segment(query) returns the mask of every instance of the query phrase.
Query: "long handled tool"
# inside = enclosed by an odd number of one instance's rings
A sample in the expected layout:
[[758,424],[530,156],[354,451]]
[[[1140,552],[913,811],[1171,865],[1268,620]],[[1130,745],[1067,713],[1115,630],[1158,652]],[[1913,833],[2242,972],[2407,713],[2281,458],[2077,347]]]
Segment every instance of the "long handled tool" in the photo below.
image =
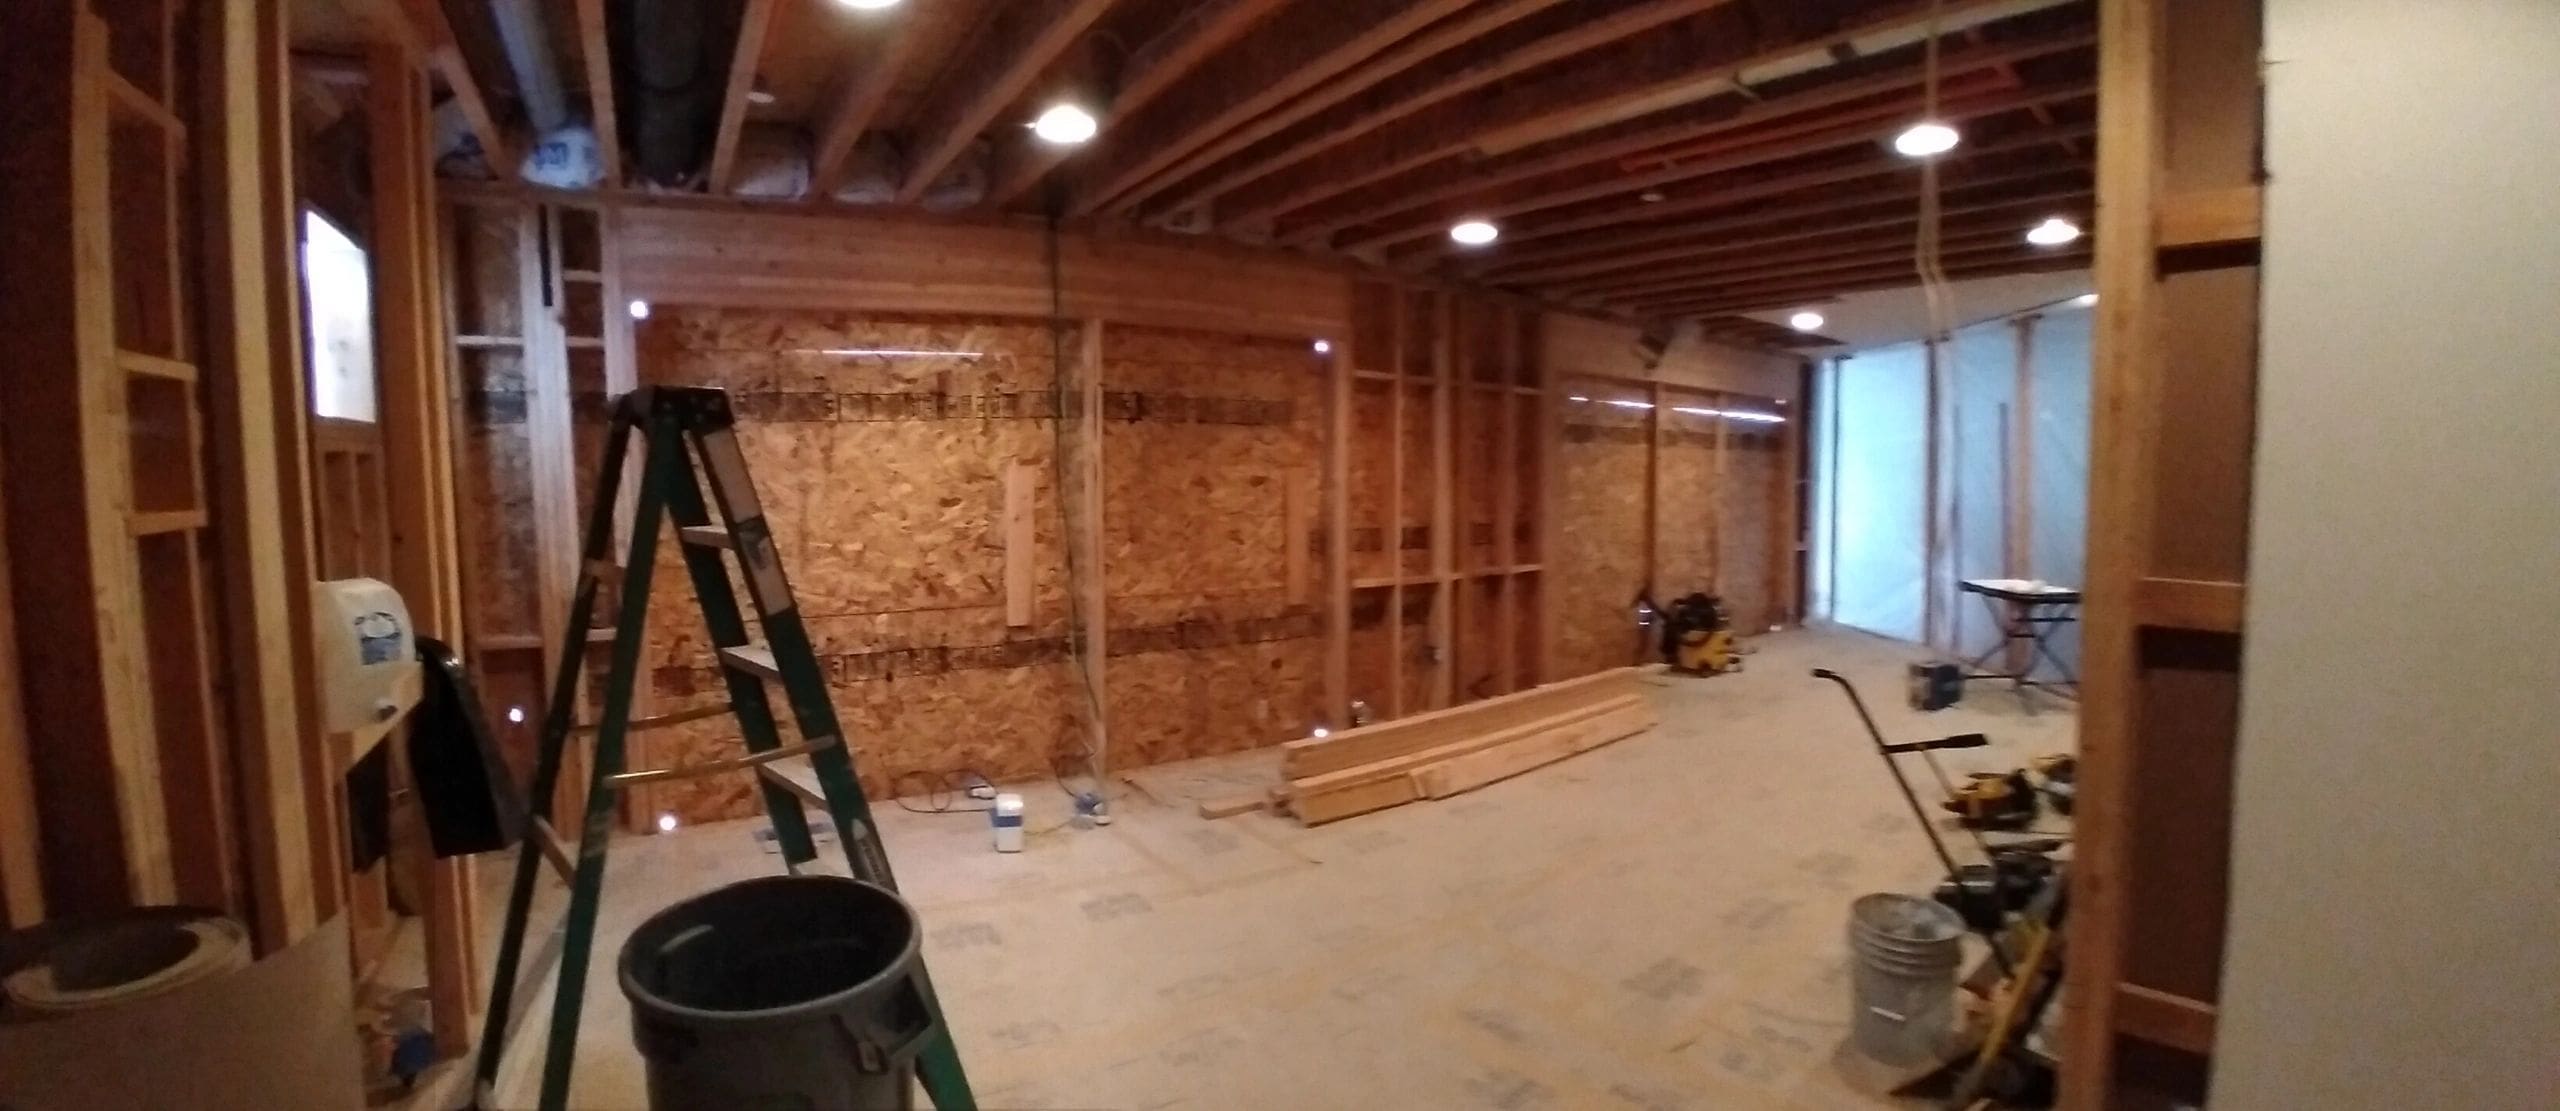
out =
[[[1989,741],[1982,733],[1967,733],[1926,741],[1895,743],[1886,740],[1852,683],[1832,669],[1815,668],[1811,676],[1836,683],[1845,692],[1912,813],[1945,869],[1948,883],[1963,897],[1969,891],[1965,868],[1959,864],[1895,758],[1903,754],[1920,753],[1943,784],[1947,780],[1932,754],[1937,751],[1986,747]],[[2005,977],[2013,971],[1999,938],[1997,916],[1986,926],[1981,915],[1964,913],[1964,906],[1955,906],[1961,916],[1990,942],[1990,951]],[[1992,869],[1992,898],[2000,898],[1999,857],[1977,830],[1967,829],[1979,850]]]

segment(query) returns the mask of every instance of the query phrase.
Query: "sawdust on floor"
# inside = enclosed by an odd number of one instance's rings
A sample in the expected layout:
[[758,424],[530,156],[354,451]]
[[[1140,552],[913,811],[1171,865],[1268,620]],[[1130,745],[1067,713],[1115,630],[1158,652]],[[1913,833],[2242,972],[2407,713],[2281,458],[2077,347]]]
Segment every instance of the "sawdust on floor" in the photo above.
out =
[[[1404,807],[1309,830],[1266,812],[1213,821],[1124,784],[1115,785],[1116,822],[1099,830],[1063,825],[1069,798],[1049,783],[1024,786],[1035,836],[1023,854],[995,854],[980,816],[915,814],[884,804],[881,824],[904,890],[926,922],[926,957],[983,1108],[1345,1108],[1420,1107],[1704,1109],[1896,1106],[1881,1093],[1899,1078],[1845,1049],[1849,1006],[1843,934],[1849,901],[1870,891],[1926,891],[1939,868],[1844,697],[1806,671],[1829,665],[1856,679],[1891,740],[1986,731],[1994,747],[1944,755],[1949,775],[2010,768],[2033,754],[2071,750],[2076,724],[2067,707],[2026,714],[2013,697],[1979,686],[1963,707],[1927,716],[1904,707],[1902,666],[1922,651],[1850,632],[1800,631],[1755,638],[1745,672],[1708,679],[1657,677],[1658,729],[1460,798]],[[654,909],[724,882],[779,870],[753,838],[760,822],[727,822],[616,842],[579,1040],[573,1104],[598,1109],[644,1107],[643,1074],[610,964],[628,930]],[[501,1078],[505,1106],[531,1106],[545,1007],[538,1002]],[[1229,785],[1237,772],[1226,766],[1155,771],[1160,784]]]

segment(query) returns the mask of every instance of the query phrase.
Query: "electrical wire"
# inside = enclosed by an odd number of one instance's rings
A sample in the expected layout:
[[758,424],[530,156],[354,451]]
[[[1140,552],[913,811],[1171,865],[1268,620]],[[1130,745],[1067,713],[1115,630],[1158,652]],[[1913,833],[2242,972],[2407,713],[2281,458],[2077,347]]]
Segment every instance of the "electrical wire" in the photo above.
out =
[[[913,771],[891,777],[891,788],[897,805],[908,812],[922,814],[964,814],[985,812],[993,809],[992,799],[980,806],[961,806],[956,804],[975,784],[993,785],[988,777],[972,769],[965,769],[957,773],[939,773],[924,771]],[[927,801],[923,808],[913,804],[903,785],[920,780],[927,786],[923,796]]]
[[[1053,486],[1058,492],[1060,534],[1071,537],[1078,534],[1068,508],[1072,502],[1088,517],[1094,507],[1082,503],[1091,492],[1084,482],[1071,483],[1067,465],[1069,413],[1075,411],[1079,422],[1089,419],[1099,428],[1100,413],[1083,413],[1081,404],[1071,407],[1068,392],[1066,339],[1067,321],[1064,309],[1060,227],[1063,196],[1054,188],[1050,194],[1045,230],[1045,263],[1050,295],[1050,321],[1054,403],[1052,460]],[[1107,734],[1095,665],[1086,648],[1088,627],[1103,616],[1085,613],[1083,580],[1095,570],[1082,566],[1080,543],[1065,544],[1069,626],[1068,651],[1073,661],[1092,740],[1077,736],[1077,745],[1082,751],[1083,773],[1093,784],[1093,797],[1107,801],[1104,768]],[[1051,762],[1052,778],[1064,793],[1082,805],[1085,796],[1068,786],[1054,756]],[[1081,368],[1082,374],[1099,375],[1099,366]],[[1083,450],[1090,453],[1096,445],[1086,444]]]
[[[1913,260],[1928,312],[1930,338],[1933,343],[1952,333],[1953,306],[1943,265],[1942,238],[1942,199],[1940,193],[1940,158],[1934,155],[1922,158],[1918,227]],[[1943,0],[1931,0],[1924,38],[1923,95],[1922,121],[1951,126],[1939,118],[1941,69],[1940,52],[1943,27]]]

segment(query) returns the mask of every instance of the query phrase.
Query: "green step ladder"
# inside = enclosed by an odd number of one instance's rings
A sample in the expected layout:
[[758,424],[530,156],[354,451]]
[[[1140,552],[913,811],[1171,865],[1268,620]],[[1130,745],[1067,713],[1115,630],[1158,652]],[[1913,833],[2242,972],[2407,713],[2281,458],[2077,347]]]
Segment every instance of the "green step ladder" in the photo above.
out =
[[[894,890],[896,886],[813,650],[740,450],[727,391],[710,388],[644,386],[616,401],[581,552],[582,566],[567,620],[531,794],[533,812],[518,854],[476,1069],[476,1107],[494,1107],[494,1088],[518,986],[537,867],[547,862],[570,886],[539,1108],[560,1111],[567,1106],[578,1025],[597,918],[615,795],[621,787],[737,771],[756,775],[787,869],[795,873],[817,856],[800,796],[824,803],[854,877]],[[726,682],[728,705],[634,721],[630,715],[662,518],[671,518]],[[645,445],[600,720],[591,727],[573,724],[573,712],[600,581],[614,575],[610,552],[624,465],[635,434]],[[681,767],[624,772],[625,741],[630,731],[701,719],[733,712],[744,738],[745,755]],[[917,1060],[918,1074],[938,1111],[974,1111],[975,1101],[921,961],[916,970],[935,1028]],[[582,828],[575,846],[564,846],[546,820],[569,737],[591,730],[597,735]],[[723,553],[736,554],[765,639],[755,643],[735,597]],[[765,686],[779,682],[803,740],[783,744]],[[814,794],[790,781],[774,764],[806,756],[818,783]],[[720,512],[715,523],[703,499],[706,486]]]

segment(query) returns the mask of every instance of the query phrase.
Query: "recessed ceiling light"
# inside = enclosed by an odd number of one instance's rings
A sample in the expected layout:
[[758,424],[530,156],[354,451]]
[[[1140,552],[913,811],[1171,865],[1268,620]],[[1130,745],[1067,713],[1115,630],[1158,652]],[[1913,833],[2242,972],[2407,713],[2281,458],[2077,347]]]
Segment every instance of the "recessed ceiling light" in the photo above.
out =
[[2059,217],[2050,217],[2029,230],[2025,237],[2030,244],[2041,246],[2058,246],[2070,243],[2081,237],[2083,231],[2075,222]]
[[763,106],[775,103],[777,96],[759,81],[746,93],[746,100],[753,105]]
[[836,0],[840,6],[858,10],[881,10],[896,6],[902,0]]
[[1058,104],[1047,109],[1031,124],[1035,135],[1043,141],[1055,145],[1077,145],[1089,141],[1098,133],[1098,121],[1088,111],[1071,104]]
[[1899,153],[1911,157],[1927,157],[1945,153],[1958,145],[1960,137],[1956,129],[1943,123],[1928,121],[1910,126],[1894,139],[1894,147]]
[[1802,332],[1811,332],[1824,326],[1826,318],[1818,312],[1807,310],[1797,312],[1790,316],[1789,325],[1796,330]]
[[1329,340],[1319,338],[1313,341],[1312,348],[1316,355],[1327,355],[1331,353],[1333,348]]
[[634,319],[646,319],[650,316],[651,308],[649,302],[642,300],[631,300],[628,305],[629,315]]
[[2080,307],[2091,307],[2098,303],[2099,295],[2093,292],[2081,295],[2073,300],[2074,304]]
[[662,812],[657,818],[655,824],[657,829],[663,833],[671,833],[677,829],[679,823],[676,815],[671,812]]
[[1482,220],[1468,220],[1453,225],[1449,232],[1450,238],[1458,244],[1473,247],[1491,244],[1499,237],[1499,229],[1492,223]]
[[1655,189],[1647,189],[1638,196],[1643,203],[1659,203],[1666,199],[1666,195],[1661,190]]

